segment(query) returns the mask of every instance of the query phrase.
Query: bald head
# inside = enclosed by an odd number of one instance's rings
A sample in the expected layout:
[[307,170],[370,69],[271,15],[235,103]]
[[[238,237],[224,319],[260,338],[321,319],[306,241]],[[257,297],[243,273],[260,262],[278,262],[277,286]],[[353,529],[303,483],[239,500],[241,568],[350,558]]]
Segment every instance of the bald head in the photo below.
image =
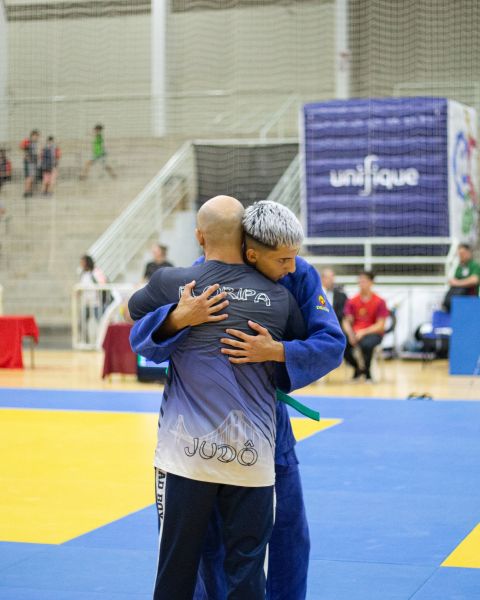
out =
[[208,245],[211,248],[236,246],[240,248],[242,241],[243,232],[242,221],[244,209],[241,203],[233,197],[220,195],[213,198],[204,203],[197,213],[197,228],[198,232],[204,241],[204,245]]

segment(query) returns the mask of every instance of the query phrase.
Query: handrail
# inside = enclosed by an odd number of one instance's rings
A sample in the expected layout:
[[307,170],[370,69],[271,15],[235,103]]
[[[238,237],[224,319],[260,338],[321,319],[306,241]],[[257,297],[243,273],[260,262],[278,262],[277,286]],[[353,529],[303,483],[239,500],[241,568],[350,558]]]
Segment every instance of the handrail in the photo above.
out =
[[[336,265],[357,265],[362,264],[365,270],[371,270],[374,264],[395,265],[404,264],[407,259],[410,265],[443,265],[446,273],[451,262],[452,248],[456,247],[452,238],[448,237],[403,237],[307,237],[304,241],[304,247],[320,246],[362,246],[362,252],[353,256],[331,255],[312,256],[307,259],[311,264]],[[439,256],[411,255],[407,257],[403,255],[392,255],[386,256],[373,254],[374,245],[387,246],[412,246],[423,245],[430,246],[449,245],[448,255]]]
[[301,194],[300,179],[300,158],[298,153],[290,164],[273,189],[270,193],[267,199],[284,205],[291,209],[295,214],[299,215],[300,211],[300,198]]
[[120,274],[124,272],[128,264],[141,249],[150,236],[161,230],[161,224],[176,207],[186,199],[190,205],[193,201],[196,191],[194,156],[193,146],[191,142],[186,142],[182,146],[160,171],[88,250],[88,253],[103,270],[109,281],[115,281]]
[[259,136],[260,140],[265,141],[267,138],[269,131],[279,123],[282,118],[293,105],[299,105],[300,99],[298,95],[292,93],[286,100],[273,114],[267,121],[264,126],[260,129]]
[[[43,102],[71,102],[86,101],[91,102],[108,100],[149,99],[161,97],[170,100],[192,98],[201,98],[249,96],[263,96],[285,94],[284,90],[271,88],[273,89],[257,89],[253,90],[245,89],[240,92],[228,89],[195,90],[180,92],[170,92],[160,96],[149,93],[135,92],[112,94],[88,94],[66,95],[53,95],[11,96],[12,101],[16,103]],[[275,115],[280,112],[285,112],[290,106],[293,100],[299,101],[298,95],[290,95],[287,99],[274,114],[269,119],[267,124],[274,119]]]
[[403,237],[311,237],[304,240],[305,245],[362,245],[367,243],[381,245],[415,245],[424,244],[429,245],[446,244],[450,245],[453,239],[449,237],[409,237],[405,236]]
[[[100,350],[109,324],[119,320],[124,320],[123,307],[136,287],[132,284],[102,284],[88,285],[76,284],[72,287],[71,296],[71,318],[72,348],[78,350]],[[109,300],[105,305],[102,301],[102,294]]]

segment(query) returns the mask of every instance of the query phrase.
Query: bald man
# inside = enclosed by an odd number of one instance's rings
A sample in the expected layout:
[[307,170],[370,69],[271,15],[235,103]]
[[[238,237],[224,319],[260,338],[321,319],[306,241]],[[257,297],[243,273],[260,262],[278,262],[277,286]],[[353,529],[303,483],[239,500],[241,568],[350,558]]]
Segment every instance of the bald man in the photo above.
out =
[[[275,389],[273,384],[275,365],[272,361],[237,365],[220,352],[220,341],[225,335],[222,319],[193,328],[172,353],[169,375],[161,405],[155,458],[156,476],[156,497],[160,526],[159,557],[154,600],[192,600],[200,557],[208,525],[216,505],[220,513],[225,549],[224,567],[229,600],[264,600],[266,581],[264,569],[266,549],[273,528],[273,487],[275,479]],[[222,306],[229,304],[228,321],[237,330],[247,333],[250,318],[262,324],[276,340],[299,338],[304,332],[304,323],[297,305],[290,293],[244,263],[241,250],[243,206],[233,198],[221,196],[204,203],[198,214],[196,236],[205,253],[205,263],[184,269],[166,268],[155,273],[147,286],[132,296],[128,307],[134,320],[153,310],[136,325],[137,333],[145,341],[143,349],[147,355],[169,331],[165,327],[163,310],[155,307],[177,302],[188,282],[195,281],[194,295],[202,294],[215,283],[219,286],[218,297]],[[222,300],[227,293],[230,300]]]

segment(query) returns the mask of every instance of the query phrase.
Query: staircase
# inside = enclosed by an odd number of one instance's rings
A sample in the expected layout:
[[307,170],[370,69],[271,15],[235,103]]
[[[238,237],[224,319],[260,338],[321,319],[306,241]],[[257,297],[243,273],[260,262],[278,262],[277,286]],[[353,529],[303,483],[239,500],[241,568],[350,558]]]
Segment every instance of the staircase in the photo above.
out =
[[[0,227],[0,283],[3,287],[3,309],[5,314],[34,314],[41,327],[64,327],[71,322],[71,286],[78,280],[77,269],[80,257],[143,188],[160,169],[175,149],[173,141],[149,139],[109,144],[111,163],[118,177],[112,180],[99,164],[92,167],[87,181],[79,181],[78,175],[81,164],[77,155],[71,153],[62,161],[59,180],[54,196],[45,198],[38,195],[28,199],[22,198],[23,184],[18,179],[3,188],[1,199],[7,210],[8,225]],[[15,165],[21,164],[14,156]]]

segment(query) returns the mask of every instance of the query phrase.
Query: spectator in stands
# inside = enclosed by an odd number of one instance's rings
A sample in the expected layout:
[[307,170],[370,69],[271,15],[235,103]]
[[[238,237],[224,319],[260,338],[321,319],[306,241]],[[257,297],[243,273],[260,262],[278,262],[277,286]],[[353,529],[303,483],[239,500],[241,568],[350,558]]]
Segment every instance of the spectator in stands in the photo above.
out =
[[322,270],[321,277],[322,284],[328,300],[334,311],[340,324],[342,323],[344,313],[344,309],[347,298],[346,294],[344,292],[342,287],[335,286],[335,272],[330,268],[326,268]]
[[345,359],[354,369],[353,380],[359,380],[363,374],[368,382],[372,380],[370,369],[374,348],[381,343],[384,331],[385,321],[389,314],[385,301],[372,291],[374,275],[371,271],[364,271],[359,274],[358,280],[360,293],[347,301],[345,305],[343,323],[343,327],[347,337],[347,346],[345,352]]
[[5,183],[11,180],[11,163],[8,159],[6,154],[6,150],[4,148],[0,148],[0,191]]
[[474,261],[471,247],[468,244],[460,243],[457,250],[459,262],[453,278],[449,280],[450,287],[443,302],[443,306],[446,311],[450,313],[451,305],[451,300],[453,296],[463,296],[467,295],[478,296],[479,292],[480,276],[480,265]]
[[38,151],[39,134],[39,130],[31,130],[29,138],[26,138],[21,142],[20,147],[23,151],[24,155],[24,175],[25,179],[24,188],[24,198],[33,196],[33,186],[36,179],[39,160],[39,149]]
[[91,166],[95,163],[100,163],[107,172],[112,178],[116,178],[116,174],[107,162],[107,153],[104,140],[103,133],[104,126],[101,124],[96,124],[93,130],[94,135],[92,142],[92,158],[86,162],[84,169],[80,176],[81,181],[87,178]]
[[53,136],[48,136],[46,144],[42,150],[41,155],[42,185],[42,194],[47,196],[52,194],[57,176],[58,172],[58,165],[61,154],[60,149],[55,143]]
[[166,246],[157,243],[152,246],[152,250],[151,250],[153,257],[153,261],[148,262],[145,268],[144,277],[145,281],[149,281],[155,271],[161,268],[166,267],[172,267],[173,265],[167,259],[167,254],[168,250]]

